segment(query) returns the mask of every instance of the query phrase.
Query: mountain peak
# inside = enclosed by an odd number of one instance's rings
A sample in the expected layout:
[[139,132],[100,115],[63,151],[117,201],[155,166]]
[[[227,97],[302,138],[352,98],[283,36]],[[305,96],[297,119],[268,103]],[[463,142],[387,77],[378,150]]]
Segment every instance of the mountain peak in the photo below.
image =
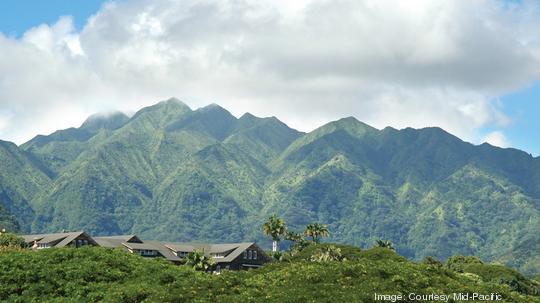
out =
[[145,116],[152,117],[151,120],[160,120],[165,117],[170,117],[165,119],[168,120],[178,116],[192,111],[190,107],[183,102],[176,98],[170,98],[150,106],[143,108],[137,112],[135,114],[130,120],[134,120],[141,116]]
[[191,109],[188,105],[177,98],[173,97],[172,96],[171,98],[161,101],[154,105],[154,106],[159,107],[180,108],[187,108],[191,110]]
[[352,126],[365,128],[373,130],[377,130],[377,129],[365,123],[360,121],[356,118],[352,116],[350,116],[348,117],[342,118],[330,123],[333,123],[337,125],[347,126],[348,125],[352,125]]
[[196,110],[198,112],[220,112],[225,113],[229,115],[231,115],[229,111],[226,109],[215,103],[210,103],[212,104],[207,105]]
[[239,119],[250,120],[259,118],[254,115],[248,112],[247,112],[243,114]]
[[80,128],[92,131],[97,131],[100,129],[108,129],[112,130],[117,129],[124,125],[129,119],[127,115],[121,112],[114,112],[110,113],[100,113],[92,115],[86,119],[83,123]]
[[326,124],[313,131],[315,133],[321,132],[322,133],[328,133],[333,132],[337,130],[344,130],[355,136],[362,136],[366,134],[379,131],[377,129],[367,124],[360,121],[354,117],[350,116],[350,117],[343,118]]

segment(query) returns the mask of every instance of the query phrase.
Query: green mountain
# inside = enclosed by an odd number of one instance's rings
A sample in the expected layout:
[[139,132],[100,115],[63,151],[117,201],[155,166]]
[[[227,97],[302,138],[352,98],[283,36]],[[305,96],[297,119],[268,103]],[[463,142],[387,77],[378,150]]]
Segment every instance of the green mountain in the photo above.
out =
[[51,181],[50,177],[52,173],[36,159],[30,154],[22,150],[12,143],[0,140],[0,161],[1,165],[0,174],[0,227],[10,230],[30,231],[29,227],[35,215],[33,206],[31,203],[37,192],[50,185]]
[[347,118],[332,122],[306,134],[292,129],[275,118],[259,118],[247,113],[238,119],[216,104],[194,110],[174,98],[140,110],[130,118],[122,114],[90,117],[81,127],[56,132],[48,136],[39,136],[20,146],[10,145],[10,158],[2,158],[2,177],[0,184],[6,193],[1,199],[0,219],[14,216],[21,228],[32,232],[84,229],[96,234],[114,234],[135,233],[147,238],[187,241],[226,241],[257,240],[266,245],[260,229],[262,222],[273,213],[284,218],[291,229],[301,231],[307,223],[320,222],[330,225],[331,241],[367,247],[380,238],[391,240],[401,254],[417,260],[429,255],[441,259],[458,254],[475,254],[487,260],[503,262],[528,273],[540,273],[540,170],[540,159],[514,149],[502,149],[485,144],[477,146],[465,142],[439,128],[411,129],[375,129],[353,118]]

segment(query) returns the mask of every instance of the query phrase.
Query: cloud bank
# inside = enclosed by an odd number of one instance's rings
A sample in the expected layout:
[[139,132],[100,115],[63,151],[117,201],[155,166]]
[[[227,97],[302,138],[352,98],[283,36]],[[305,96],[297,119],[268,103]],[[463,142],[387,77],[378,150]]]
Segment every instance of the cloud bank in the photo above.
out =
[[502,128],[512,122],[502,111],[499,96],[523,87],[540,78],[540,4],[534,1],[512,2],[489,0],[466,1],[424,0],[399,1],[380,0],[296,1],[195,1],[152,1],[135,0],[109,2],[90,18],[82,31],[75,31],[71,17],[62,17],[53,25],[43,24],[28,30],[20,39],[0,34],[0,138],[21,143],[40,133],[49,133],[57,129],[80,125],[87,116],[95,112],[116,110],[129,111],[175,96],[194,107],[216,102],[238,115],[248,111],[259,116],[275,115],[293,127],[307,131],[331,120],[351,115],[376,127],[415,127],[440,126],[466,140],[478,142],[485,137],[478,131],[485,126]]

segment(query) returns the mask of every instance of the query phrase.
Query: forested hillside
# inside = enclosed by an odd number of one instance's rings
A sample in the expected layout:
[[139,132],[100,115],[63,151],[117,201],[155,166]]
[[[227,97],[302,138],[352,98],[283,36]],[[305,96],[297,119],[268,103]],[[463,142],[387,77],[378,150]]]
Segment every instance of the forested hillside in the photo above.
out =
[[122,114],[90,117],[81,127],[58,131],[48,136],[39,136],[19,147],[7,142],[0,142],[0,222],[9,228],[35,232],[84,229],[94,234],[137,234],[147,238],[181,241],[228,241],[257,240],[267,246],[257,230],[263,220],[274,213],[284,218],[293,230],[312,222],[324,222],[332,230],[330,241],[365,246],[380,238],[391,240],[401,254],[417,259],[430,255],[442,259],[458,254],[475,254],[487,260],[500,261],[531,274],[540,272],[540,159],[518,150],[502,149],[485,144],[477,146],[464,142],[439,128],[413,129],[375,129],[353,118],[345,118],[325,125],[307,134],[292,129],[275,118],[259,118],[247,113],[238,119],[216,104],[194,110],[177,100],[171,99],[143,109],[130,118]]

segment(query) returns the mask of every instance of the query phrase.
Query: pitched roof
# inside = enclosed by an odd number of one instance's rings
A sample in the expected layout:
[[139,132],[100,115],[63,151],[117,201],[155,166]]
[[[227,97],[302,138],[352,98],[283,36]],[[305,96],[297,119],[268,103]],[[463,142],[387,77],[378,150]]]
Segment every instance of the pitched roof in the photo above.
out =
[[227,244],[215,244],[211,245],[210,253],[222,253],[230,251],[229,253],[222,258],[216,259],[217,262],[231,262],[239,256],[247,249],[251,246],[255,244],[254,242],[245,242],[247,243]]
[[141,243],[143,242],[135,235],[116,235],[114,236],[104,236],[96,237],[94,238],[108,239],[112,239],[123,240],[124,242]]
[[159,247],[151,243],[147,243],[150,241],[146,241],[145,243],[129,243],[123,242],[122,245],[130,249],[139,250],[159,250]]
[[213,244],[207,244],[193,243],[189,244],[183,243],[165,243],[164,246],[170,249],[175,252],[182,252],[203,251],[205,255],[209,255],[217,253],[222,253],[226,255],[221,258],[216,258],[216,262],[231,262],[243,253],[247,249],[251,246],[255,244],[255,242],[246,242],[244,243]]
[[167,260],[175,262],[179,262],[183,259],[174,254],[172,250],[170,248],[166,247],[165,242],[155,241],[151,240],[149,241],[145,241],[145,243],[152,245],[157,248],[157,249],[161,255],[167,259]]
[[[21,235],[27,243],[31,243],[37,240],[37,244],[47,244],[54,243],[54,247],[62,247],[67,245],[81,235],[85,235],[91,243],[104,247],[111,248],[122,248],[134,250],[153,250],[157,251],[168,260],[177,262],[183,260],[175,254],[181,252],[203,251],[205,255],[209,256],[213,254],[223,254],[223,256],[214,260],[219,263],[225,263],[232,262],[251,246],[257,244],[253,242],[217,244],[191,243],[182,243],[155,241],[142,241],[135,235],[104,236],[92,238],[82,230],[77,232],[61,233],[26,235]],[[263,257],[268,258],[262,249],[260,250]]]
[[97,242],[99,246],[109,248],[115,248],[122,247],[122,243],[124,243],[124,241],[120,239],[115,239],[105,238],[97,237],[99,238],[94,238],[96,242]]
[[35,241],[39,244],[46,244],[57,243],[53,246],[58,247],[63,247],[67,245],[72,241],[82,235],[84,235],[92,241],[90,242],[97,244],[90,236],[83,231],[76,231],[78,232],[58,233],[44,234],[24,235],[20,236],[28,243],[31,243]]
[[163,245],[171,250],[175,252],[192,252],[196,250],[195,246],[194,246],[190,244],[175,243],[177,244],[171,243],[164,243]]
[[135,235],[122,235],[120,236],[111,236],[95,237],[94,240],[96,241],[98,245],[102,247],[112,248],[123,247],[122,243],[142,243],[142,241]]

